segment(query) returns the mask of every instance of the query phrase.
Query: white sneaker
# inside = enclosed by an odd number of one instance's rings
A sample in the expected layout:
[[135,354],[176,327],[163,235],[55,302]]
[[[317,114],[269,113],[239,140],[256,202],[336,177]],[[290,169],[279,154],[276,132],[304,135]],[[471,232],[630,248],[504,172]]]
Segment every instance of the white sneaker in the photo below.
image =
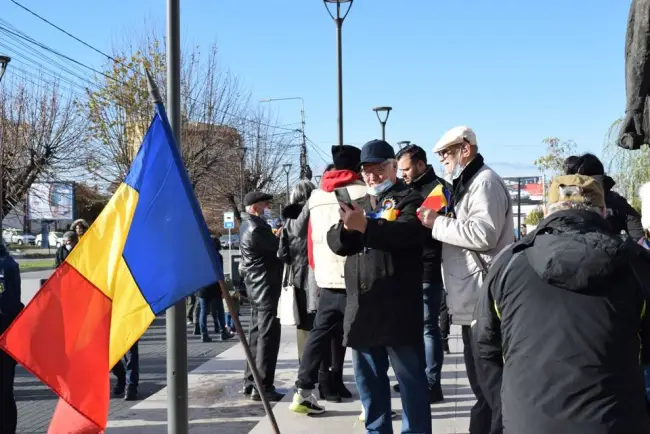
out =
[[[325,408],[319,405],[317,399],[314,394],[309,391],[305,391],[301,389],[294,393],[293,400],[289,407],[290,410],[297,413],[302,414],[308,415],[313,414],[321,414],[325,412]],[[308,393],[310,394],[306,397],[302,396]]]
[[[366,419],[365,414],[365,410],[363,406],[362,405],[361,413],[358,418],[359,421],[361,422],[365,422]],[[391,419],[395,419],[397,417],[397,413],[395,411],[391,411]]]

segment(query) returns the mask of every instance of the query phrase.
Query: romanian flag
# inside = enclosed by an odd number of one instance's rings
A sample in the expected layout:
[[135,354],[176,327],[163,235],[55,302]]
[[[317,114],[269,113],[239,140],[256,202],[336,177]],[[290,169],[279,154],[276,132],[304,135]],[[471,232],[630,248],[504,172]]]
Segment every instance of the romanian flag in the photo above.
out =
[[441,214],[446,215],[451,212],[451,193],[444,185],[440,183],[435,187],[433,189],[424,201],[421,207],[430,209]]
[[50,434],[101,433],[106,428],[109,406],[109,371],[144,333],[157,315],[200,288],[223,280],[223,272],[183,164],[162,105],[158,105],[152,122],[127,176],[103,211],[64,262],[0,338],[0,347],[57,393],[60,398],[49,429]]

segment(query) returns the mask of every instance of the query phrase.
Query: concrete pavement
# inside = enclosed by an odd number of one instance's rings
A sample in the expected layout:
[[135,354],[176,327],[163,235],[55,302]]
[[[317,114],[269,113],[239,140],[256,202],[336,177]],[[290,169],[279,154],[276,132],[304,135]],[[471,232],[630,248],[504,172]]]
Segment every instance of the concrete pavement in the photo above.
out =
[[[190,434],[205,434],[218,432],[222,434],[272,434],[272,429],[265,416],[261,403],[252,402],[241,394],[241,390],[245,359],[241,345],[236,345],[193,371],[189,377],[190,401]],[[287,410],[298,366],[295,327],[283,327],[281,346],[276,374],[276,386],[287,393],[283,401],[273,407],[282,434],[365,433],[364,425],[357,420],[361,407],[354,384],[350,351],[346,356],[344,381],[354,394],[354,399],[338,404],[324,403],[328,411],[324,415],[310,417],[295,414]],[[450,344],[453,353],[447,356],[443,371],[443,387],[446,402],[430,407],[434,434],[468,433],[469,412],[474,400],[464,369],[459,329],[454,326]],[[166,433],[167,389],[162,389],[148,399],[136,405],[118,417],[111,417],[106,434],[143,434]],[[401,414],[399,394],[393,394],[393,408]],[[400,417],[393,423],[395,432],[400,432]]]

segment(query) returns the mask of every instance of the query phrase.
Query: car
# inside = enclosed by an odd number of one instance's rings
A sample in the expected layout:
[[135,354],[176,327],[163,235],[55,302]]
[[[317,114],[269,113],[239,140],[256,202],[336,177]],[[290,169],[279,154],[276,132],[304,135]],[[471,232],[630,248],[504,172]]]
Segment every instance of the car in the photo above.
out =
[[530,193],[522,189],[519,193],[516,188],[508,188],[509,194],[512,200],[517,200],[519,196],[522,200],[526,200],[530,199]]
[[35,236],[31,234],[20,231],[15,232],[17,233],[12,234],[11,241],[13,244],[24,245],[34,245],[35,243]]
[[[230,249],[228,235],[224,235],[219,238],[222,249]],[[235,234],[233,234],[232,236],[231,234],[231,239],[232,249],[239,249],[239,235]]]
[[[63,241],[62,242],[63,232],[48,232],[48,241],[49,247],[55,247],[57,248],[61,246]],[[42,234],[38,234],[35,238],[35,242],[36,246],[41,247],[42,245]]]

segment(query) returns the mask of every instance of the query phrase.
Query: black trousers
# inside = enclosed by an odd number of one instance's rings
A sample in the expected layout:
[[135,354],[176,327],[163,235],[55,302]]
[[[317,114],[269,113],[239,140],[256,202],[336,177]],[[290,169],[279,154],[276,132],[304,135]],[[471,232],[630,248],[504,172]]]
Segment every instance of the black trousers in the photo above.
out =
[[470,434],[502,434],[501,415],[500,407],[492,409],[487,400],[480,386],[480,368],[475,359],[473,349],[473,341],[471,331],[471,327],[463,325],[462,328],[462,336],[464,347],[464,360],[469,383],[477,401],[470,411],[470,421],[469,430]]
[[[276,316],[278,310],[257,310],[254,306],[251,315],[251,325],[248,338],[252,356],[260,376],[261,381],[266,391],[274,391],[274,379],[280,345],[281,335],[281,326],[279,320]],[[248,364],[245,373],[245,386],[251,386],[255,387],[254,379]]]
[[450,322],[451,324],[448,308],[446,302],[446,290],[443,294],[441,301],[439,323],[441,335],[442,339],[448,339],[450,332]]
[[14,383],[16,363],[11,357],[4,352],[0,350],[0,434],[15,434],[17,426],[17,408],[14,395]]
[[[318,381],[319,368],[323,360],[332,359],[332,371],[342,372],[346,348],[342,346],[343,322],[347,297],[344,291],[338,291],[322,288],[320,295],[318,308],[312,329],[305,345],[296,383],[297,388],[309,390],[313,389]],[[331,344],[334,338],[335,343]]]

